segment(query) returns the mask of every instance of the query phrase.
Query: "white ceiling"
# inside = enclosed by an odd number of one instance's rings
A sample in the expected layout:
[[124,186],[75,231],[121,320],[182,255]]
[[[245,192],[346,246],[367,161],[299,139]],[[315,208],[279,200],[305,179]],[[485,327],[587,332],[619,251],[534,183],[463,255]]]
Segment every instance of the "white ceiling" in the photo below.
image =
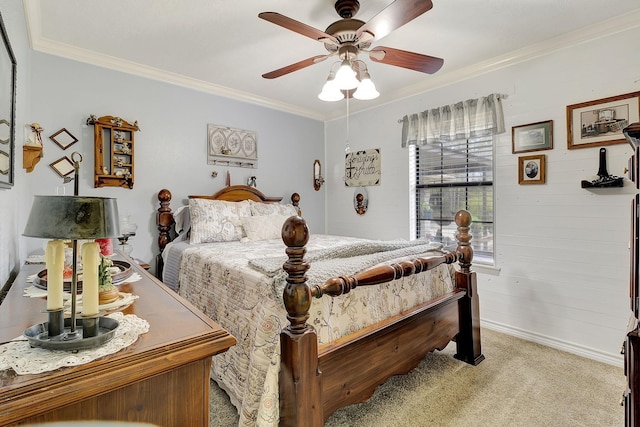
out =
[[[345,115],[345,101],[330,103],[320,101],[317,96],[328,75],[332,60],[326,61],[273,80],[262,79],[262,74],[310,57],[327,53],[321,43],[258,18],[258,12],[274,11],[321,30],[340,18],[333,8],[334,0],[55,0],[23,0],[32,47],[36,50],[120,70],[266,106],[321,120],[328,120]],[[433,9],[374,43],[372,47],[382,45],[444,58],[444,66],[435,74],[431,75],[373,62],[365,57],[371,76],[382,96],[371,101],[350,100],[350,111],[355,112],[447,84],[577,43],[640,25],[640,0],[433,0]],[[355,18],[366,21],[390,4],[392,0],[360,0],[360,10]]]

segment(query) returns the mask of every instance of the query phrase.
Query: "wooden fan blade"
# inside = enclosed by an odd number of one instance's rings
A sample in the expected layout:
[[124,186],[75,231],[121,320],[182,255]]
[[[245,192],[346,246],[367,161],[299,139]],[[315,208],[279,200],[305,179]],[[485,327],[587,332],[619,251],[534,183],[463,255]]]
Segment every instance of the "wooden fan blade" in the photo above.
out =
[[334,37],[322,31],[290,18],[275,12],[264,12],[259,13],[258,17],[275,24],[315,40],[330,43],[337,45],[339,44],[338,40]]
[[279,69],[263,74],[262,77],[268,79],[273,79],[279,77],[315,64],[323,61],[332,55],[317,55]]
[[432,74],[436,72],[443,66],[444,60],[440,58],[429,56],[407,51],[382,46],[378,46],[369,51],[369,56],[373,61],[409,69],[425,73]]
[[359,28],[356,32],[358,38],[365,32],[371,33],[378,40],[386,36],[391,32],[409,22],[429,10],[433,7],[431,0],[396,0],[380,12]]

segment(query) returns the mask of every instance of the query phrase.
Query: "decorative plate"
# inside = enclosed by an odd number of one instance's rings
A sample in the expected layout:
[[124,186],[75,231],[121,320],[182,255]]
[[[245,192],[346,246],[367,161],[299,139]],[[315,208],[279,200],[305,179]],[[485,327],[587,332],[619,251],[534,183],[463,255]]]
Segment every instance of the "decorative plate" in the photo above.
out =
[[[117,267],[119,271],[116,273],[112,273],[112,282],[115,284],[122,281],[131,274],[132,269],[131,264],[125,261],[113,260],[113,267]],[[47,282],[46,278],[48,270],[44,269],[37,274],[33,281],[33,285],[37,288],[47,290]],[[70,293],[72,284],[71,282],[71,278],[64,278],[63,290]],[[82,293],[82,280],[80,279],[77,283],[77,292]],[[81,278],[82,273],[81,271],[77,274]]]

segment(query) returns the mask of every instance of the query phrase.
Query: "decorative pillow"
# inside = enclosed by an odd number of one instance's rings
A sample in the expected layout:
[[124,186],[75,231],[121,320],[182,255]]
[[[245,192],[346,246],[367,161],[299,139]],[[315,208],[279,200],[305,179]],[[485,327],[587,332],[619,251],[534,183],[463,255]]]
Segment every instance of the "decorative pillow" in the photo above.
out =
[[279,204],[280,210],[282,215],[286,215],[288,217],[293,216],[297,216],[298,214],[298,208],[297,208],[292,204]]
[[178,235],[190,229],[190,217],[189,206],[182,206],[176,210],[173,214],[175,225],[175,230]]
[[269,203],[262,203],[258,202],[250,201],[251,209],[252,216],[282,215],[290,216],[297,215],[298,212],[296,207],[291,204]]
[[230,241],[240,240],[243,236],[243,230],[241,220],[242,217],[246,217],[251,215],[250,205],[247,201],[237,202],[193,198],[189,200],[189,208],[191,224],[190,244],[202,243]]
[[280,238],[283,225],[286,220],[291,215],[265,215],[261,216],[241,217],[241,221],[247,237],[247,241],[252,241],[273,239]]

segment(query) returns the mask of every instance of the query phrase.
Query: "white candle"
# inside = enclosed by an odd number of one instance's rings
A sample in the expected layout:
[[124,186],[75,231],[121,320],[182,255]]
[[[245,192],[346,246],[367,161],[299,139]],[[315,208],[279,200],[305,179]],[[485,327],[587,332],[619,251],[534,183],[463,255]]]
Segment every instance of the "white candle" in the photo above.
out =
[[83,268],[82,291],[82,314],[85,316],[92,316],[98,314],[98,282],[99,254],[100,253],[99,244],[95,242],[89,242],[82,245],[82,260]]
[[45,258],[47,273],[47,310],[56,310],[63,307],[63,288],[64,256],[64,242],[60,240],[48,241],[45,251]]

